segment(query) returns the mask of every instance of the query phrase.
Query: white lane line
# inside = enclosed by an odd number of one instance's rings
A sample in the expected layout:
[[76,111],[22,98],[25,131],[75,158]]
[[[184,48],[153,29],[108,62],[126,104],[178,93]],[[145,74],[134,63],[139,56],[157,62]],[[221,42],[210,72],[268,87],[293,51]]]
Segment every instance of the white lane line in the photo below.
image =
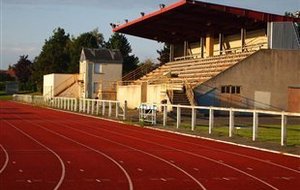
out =
[[4,171],[8,164],[9,160],[9,156],[7,152],[4,147],[0,144],[0,147],[3,151],[5,155],[5,161],[3,165],[0,170],[0,174]]
[[[228,151],[223,150],[221,149],[208,147],[194,143],[180,140],[175,140],[175,139],[163,136],[158,136],[147,132],[143,132],[133,129],[131,129],[124,127],[124,129],[130,131],[137,132],[141,134],[144,134],[157,137],[163,139],[168,139],[175,142],[179,142],[187,144],[194,145],[198,147],[201,147],[208,150],[218,151],[247,158],[265,163],[278,167],[298,173],[300,173],[300,167],[296,170],[292,168],[271,162],[269,162],[265,161],[265,160],[239,153]],[[279,154],[292,157],[300,158],[300,155],[296,155],[287,153],[260,148],[230,142],[204,137],[188,134],[186,134],[174,131],[170,131],[146,126],[144,126],[145,128],[156,131],[179,135],[185,137],[189,137],[198,139],[207,140],[213,142],[219,142],[217,143],[227,144],[244,148],[247,148],[264,152],[272,153],[277,155]],[[129,125],[121,121],[112,120],[112,119],[101,118],[94,116],[78,113],[50,108],[45,108],[51,110],[52,110],[56,112],[60,112],[86,117],[95,119],[108,121],[124,125]],[[89,122],[96,123],[95,121],[91,121]],[[99,129],[97,127],[93,129]],[[70,122],[74,122],[76,121],[72,121]],[[137,126],[139,125],[135,125],[133,126]]]
[[[162,147],[180,152],[194,156],[200,158],[213,162],[229,168],[245,175],[246,175],[251,178],[262,183],[271,188],[275,190],[278,190],[278,188],[277,188],[265,181],[246,172],[228,164],[226,164],[221,160],[217,161],[208,157],[194,153],[182,150],[175,148],[150,141],[142,139],[135,137],[129,136],[131,135],[126,135],[111,131],[101,128],[100,130],[108,131],[106,132],[112,133],[117,135],[122,136],[141,141],[151,144],[153,144]],[[90,136],[93,136],[97,138],[105,139],[110,142],[117,143],[117,142],[112,141],[103,137],[100,137],[96,135],[92,134],[86,132],[69,126],[68,128],[72,129],[76,131],[80,131],[81,133],[86,134]],[[119,143],[118,143],[119,144],[123,146],[127,146]],[[174,165],[175,164],[170,163],[170,164]],[[62,125],[62,124],[60,125],[65,126],[67,125]]]
[[[178,140],[163,136],[158,136],[156,135],[154,136],[162,139],[166,139],[170,140],[174,142],[178,142],[194,146],[203,148],[207,150],[217,151],[246,158],[262,162],[268,164],[297,173],[300,173],[300,171],[294,169],[280,164],[277,164],[269,160],[266,160],[251,156],[240,153],[228,151],[222,149],[209,147],[194,143],[180,140]],[[228,142],[204,137],[186,134],[181,133],[177,132],[169,131],[161,129],[157,129],[149,127],[145,128],[157,131],[165,132],[182,136],[195,138],[200,139],[208,140],[208,141],[221,143],[223,144],[227,144],[244,148],[247,148],[275,154],[282,154],[281,152],[272,151],[270,150],[262,149],[255,147]],[[139,132],[142,134],[146,134],[149,136],[153,136],[155,135],[149,133]],[[283,154],[284,155],[293,157],[297,156],[297,158],[300,158],[296,155]],[[128,130],[133,131],[133,130],[126,128]]]
[[[64,128],[69,128],[73,130],[78,131],[84,134],[95,137],[95,138],[102,139],[109,142],[131,149],[149,156],[157,159],[173,167],[181,172],[190,178],[200,187],[204,190],[206,190],[206,189],[203,184],[190,174],[186,171],[173,163],[160,157],[150,153],[146,152],[142,150],[138,149],[110,140],[99,136],[84,132],[85,131],[78,130],[71,127],[70,126],[59,123],[57,124],[66,127]],[[46,128],[39,124],[33,123],[33,124],[42,128],[52,133],[63,137],[64,138],[71,140],[70,138]],[[96,150],[90,147],[88,148],[95,151],[97,151]],[[46,120],[53,123],[56,123],[50,120]],[[72,139],[72,141],[79,143],[79,142],[76,141]],[[83,146],[88,147],[87,145],[83,145]],[[26,120],[25,120],[25,121],[29,122]]]
[[[299,166],[299,171],[292,168],[275,163],[269,160],[265,160],[251,156],[239,153],[228,151],[222,149],[209,147],[190,142],[188,142],[180,140],[176,140],[176,139],[163,136],[155,135],[152,134],[147,132],[138,131],[134,129],[124,128],[125,130],[137,132],[141,134],[145,134],[148,136],[153,136],[157,138],[166,139],[170,140],[174,142],[178,142],[203,148],[207,150],[217,151],[242,157],[258,161],[278,167],[284,169],[297,173],[300,173],[300,168]],[[203,137],[176,132],[150,127],[145,127],[148,129],[152,129],[150,130],[165,132],[182,136],[195,138],[200,139],[209,140],[209,141],[238,146],[244,148],[250,148],[252,149],[275,154],[282,154],[282,153],[277,152],[263,149],[259,149],[257,148],[244,145],[217,140],[204,137]],[[98,129],[100,129],[96,127],[92,127],[87,125],[85,125],[91,128]],[[287,154],[283,155],[290,156],[291,156],[291,155]],[[74,123],[76,122],[74,121],[70,121]],[[94,123],[96,122],[92,121],[90,122]],[[292,158],[293,157],[296,155],[292,155]],[[111,122],[115,122],[117,121],[113,121]]]
[[[42,125],[25,120],[23,120],[33,124],[34,125],[38,126],[43,129],[51,133],[61,137],[61,138],[66,139],[72,142],[82,146],[99,154],[105,157],[111,161],[119,167],[122,171],[126,177],[129,184],[129,190],[133,190],[133,183],[130,176],[129,175],[125,169],[115,160],[111,157],[104,153],[100,151],[88,146],[68,137],[54,131],[44,127]],[[21,119],[23,118],[18,117]]]
[[190,178],[199,186],[204,190],[206,190],[206,189],[203,184],[190,174],[186,171],[178,166],[169,161],[162,158],[153,154],[149,153],[139,149],[133,148],[133,147],[122,144],[108,139],[95,135],[85,132],[81,130],[76,129],[63,124],[57,124],[63,126],[66,128],[73,129],[71,130],[77,131],[83,134],[84,134],[100,139],[116,144],[130,149],[145,154],[149,156],[157,159],[175,168],[181,172],[183,173]]
[[65,177],[65,166],[62,159],[61,158],[58,154],[51,149],[34,138],[25,132],[9,122],[5,120],[2,121],[6,122],[9,125],[14,128],[21,133],[30,139],[46,149],[53,154],[54,154],[59,161],[60,162],[62,171],[61,174],[60,178],[58,182],[53,190],[55,190],[59,189]]

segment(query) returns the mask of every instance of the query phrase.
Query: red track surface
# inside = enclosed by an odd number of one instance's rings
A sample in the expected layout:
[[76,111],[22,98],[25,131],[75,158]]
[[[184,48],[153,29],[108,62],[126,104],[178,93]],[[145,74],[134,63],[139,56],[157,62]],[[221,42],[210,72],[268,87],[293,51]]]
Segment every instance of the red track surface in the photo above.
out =
[[10,102],[0,102],[0,190],[23,189],[108,189],[112,190],[119,189],[171,190],[178,189],[182,190],[197,189],[242,189],[246,190],[259,189],[297,189],[300,185],[300,159],[292,157],[249,149],[227,144],[183,136],[96,119]]

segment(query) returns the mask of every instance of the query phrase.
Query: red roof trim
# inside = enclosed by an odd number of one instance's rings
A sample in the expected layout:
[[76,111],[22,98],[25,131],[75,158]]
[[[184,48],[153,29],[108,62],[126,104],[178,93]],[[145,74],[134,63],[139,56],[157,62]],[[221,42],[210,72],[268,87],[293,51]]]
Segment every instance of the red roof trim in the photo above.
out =
[[150,18],[164,13],[181,6],[187,4],[187,2],[186,0],[182,0],[180,1],[165,7],[161,9],[145,15],[141,17],[124,24],[120,25],[113,29],[113,32],[117,32],[117,31],[127,27],[131,25],[133,25],[144,20],[146,20]]
[[300,22],[300,19],[298,18],[287,17],[285,16],[273,14],[262,12],[246,9],[228,6],[198,1],[188,0],[180,0],[180,1],[165,7],[161,9],[145,15],[141,17],[124,24],[122,24],[113,29],[113,32],[117,32],[122,29],[135,24],[159,15],[160,15],[169,11],[188,4],[193,5],[203,6],[203,7],[215,10],[226,12],[228,13],[246,17],[260,21],[268,22],[270,21],[279,22],[281,21]]

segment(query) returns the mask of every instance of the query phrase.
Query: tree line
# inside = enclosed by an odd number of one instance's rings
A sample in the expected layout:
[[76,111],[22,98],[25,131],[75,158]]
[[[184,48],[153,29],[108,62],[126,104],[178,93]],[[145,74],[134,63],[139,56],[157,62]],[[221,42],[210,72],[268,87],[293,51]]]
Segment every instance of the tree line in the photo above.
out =
[[17,63],[9,68],[15,71],[16,77],[20,85],[21,90],[26,90],[41,91],[43,84],[43,75],[54,73],[79,73],[79,61],[82,48],[98,48],[119,49],[123,57],[123,75],[137,68],[139,63],[138,57],[133,54],[131,46],[128,40],[123,34],[115,33],[105,42],[103,35],[96,29],[89,32],[83,33],[76,37],[68,35],[63,28],[58,28],[53,31],[52,36],[45,40],[45,42],[39,55],[32,61],[28,59],[28,55],[21,55]]

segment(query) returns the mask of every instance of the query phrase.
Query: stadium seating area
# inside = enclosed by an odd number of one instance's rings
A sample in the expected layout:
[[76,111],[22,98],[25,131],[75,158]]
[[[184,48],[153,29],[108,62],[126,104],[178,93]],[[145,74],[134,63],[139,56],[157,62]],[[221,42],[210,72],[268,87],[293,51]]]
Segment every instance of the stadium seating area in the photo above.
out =
[[194,87],[198,84],[206,81],[229,68],[250,55],[255,52],[245,52],[228,54],[199,59],[195,59],[185,60],[170,62],[158,68],[139,79],[135,81],[135,83],[148,82],[148,84],[170,83],[175,84],[182,84],[186,81]]

